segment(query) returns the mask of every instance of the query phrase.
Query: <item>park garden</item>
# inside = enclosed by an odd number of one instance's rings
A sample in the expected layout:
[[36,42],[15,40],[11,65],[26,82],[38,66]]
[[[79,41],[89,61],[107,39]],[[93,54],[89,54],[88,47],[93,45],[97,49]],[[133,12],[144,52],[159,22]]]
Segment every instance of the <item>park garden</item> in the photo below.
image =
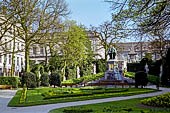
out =
[[[108,2],[112,4],[111,7],[113,12],[111,21],[106,21],[97,27],[93,26],[88,29],[83,25],[77,25],[76,21],[65,18],[70,14],[67,3],[63,0],[55,0],[11,1],[4,0],[0,2],[0,16],[0,29],[2,29],[0,33],[0,46],[5,47],[0,55],[4,56],[3,69],[3,76],[0,76],[0,88],[4,89],[8,88],[13,89],[18,89],[15,95],[8,104],[9,107],[23,107],[70,102],[109,98],[114,97],[123,97],[160,91],[158,87],[170,87],[170,49],[166,48],[166,43],[169,43],[169,8],[170,4],[168,0],[162,0],[161,2],[158,0],[150,0],[146,1],[138,0],[126,0],[121,3],[115,3],[114,0],[104,0],[104,2]],[[51,110],[50,113],[125,113],[170,113],[170,93],[165,94],[148,98],[139,98],[88,105],[69,107]],[[152,60],[152,55],[148,53],[143,54],[142,45],[141,48],[141,60],[131,63],[127,63],[127,69],[121,70],[122,74],[127,80],[116,82],[94,83],[94,81],[99,81],[105,77],[107,69],[108,58],[108,50],[113,47],[118,48],[115,44],[121,43],[125,40],[131,40],[132,36],[137,41],[141,41],[145,42],[144,38],[152,42],[148,51],[154,53],[160,53],[160,60],[155,59],[155,61]],[[31,60],[30,51],[35,45],[38,45],[45,48],[44,60],[38,64]],[[24,56],[22,60],[19,77],[14,75],[17,70],[17,65],[19,68],[19,57],[15,57],[20,53],[22,53],[20,56]],[[96,58],[103,55],[94,52],[102,48],[104,50],[103,53],[104,58]],[[98,39],[90,41],[88,33],[90,32]],[[144,88],[148,85],[155,85],[157,89]],[[6,66],[8,60],[10,61],[10,66]],[[135,82],[129,83],[128,78]],[[17,46],[15,45],[22,45],[22,49]],[[96,70],[94,74],[93,70],[96,65]],[[6,67],[10,67],[10,69],[5,71]],[[7,60],[7,55],[11,57],[8,59]],[[10,45],[10,49],[6,48]],[[15,43],[19,40],[20,42]],[[6,39],[7,36],[9,40]],[[109,60],[114,60],[114,58]]]

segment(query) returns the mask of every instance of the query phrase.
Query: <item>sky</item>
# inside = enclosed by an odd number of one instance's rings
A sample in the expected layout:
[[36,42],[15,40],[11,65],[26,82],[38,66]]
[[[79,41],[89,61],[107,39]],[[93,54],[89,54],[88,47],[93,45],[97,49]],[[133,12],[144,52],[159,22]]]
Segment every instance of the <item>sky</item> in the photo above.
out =
[[69,9],[71,10],[71,14],[69,15],[69,19],[77,21],[78,24],[82,24],[86,26],[87,27],[89,27],[91,25],[96,26],[96,27],[101,24],[105,21],[111,20],[111,14],[110,5],[107,3],[103,1],[105,0],[66,0],[66,1],[68,4]]

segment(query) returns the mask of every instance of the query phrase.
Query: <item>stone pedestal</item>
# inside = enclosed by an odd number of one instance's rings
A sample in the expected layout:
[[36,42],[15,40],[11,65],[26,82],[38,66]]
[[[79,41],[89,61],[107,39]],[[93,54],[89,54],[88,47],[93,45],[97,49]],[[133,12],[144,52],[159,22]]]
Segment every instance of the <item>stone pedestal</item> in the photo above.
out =
[[114,79],[114,60],[111,60],[107,61],[107,71],[105,73],[105,80],[110,80]]

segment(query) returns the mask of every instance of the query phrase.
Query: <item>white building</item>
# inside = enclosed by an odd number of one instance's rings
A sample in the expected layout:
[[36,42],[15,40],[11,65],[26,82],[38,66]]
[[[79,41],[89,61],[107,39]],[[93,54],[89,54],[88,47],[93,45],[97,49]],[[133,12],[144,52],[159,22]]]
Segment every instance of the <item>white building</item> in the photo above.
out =
[[[3,29],[4,26],[0,26],[1,33],[0,36],[2,36],[3,36],[1,40],[0,41],[0,76],[11,76],[10,73],[11,73],[12,57],[13,50],[14,46],[14,31],[13,26],[6,32],[4,32]],[[15,38],[15,48],[14,52],[15,52],[14,60],[15,68],[14,67],[15,76],[18,76],[19,74],[19,72],[21,72],[25,65],[24,63],[25,59],[25,55],[23,49],[24,51],[24,43],[21,39],[17,38]],[[3,19],[2,15],[0,15],[1,17],[0,23],[4,22],[2,21]],[[6,34],[2,35],[4,33],[3,32]]]
[[[11,71],[12,59],[12,54],[14,46],[14,41],[12,36],[13,35],[8,32],[6,33],[8,37],[3,37],[0,44],[4,44],[0,46],[0,76],[10,76]],[[24,48],[24,44],[23,41],[19,39],[15,39],[15,52],[14,61],[15,67],[14,71],[16,76],[20,75],[19,74],[19,72],[21,72],[25,65],[24,63],[25,57],[24,50],[23,52]],[[12,37],[9,37],[10,36]]]
[[96,37],[93,33],[89,31],[87,35],[88,35],[89,39],[91,42],[91,46],[92,50],[94,53],[96,59],[105,59],[105,50],[101,44],[101,42],[98,37]]

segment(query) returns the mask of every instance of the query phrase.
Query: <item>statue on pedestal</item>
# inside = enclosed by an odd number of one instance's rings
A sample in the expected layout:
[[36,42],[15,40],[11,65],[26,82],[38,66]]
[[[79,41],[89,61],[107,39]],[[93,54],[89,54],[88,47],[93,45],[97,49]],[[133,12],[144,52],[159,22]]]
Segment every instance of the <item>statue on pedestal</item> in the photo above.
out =
[[113,47],[112,47],[108,49],[107,54],[108,56],[109,54],[109,59],[111,60],[115,59],[117,53],[115,48]]

